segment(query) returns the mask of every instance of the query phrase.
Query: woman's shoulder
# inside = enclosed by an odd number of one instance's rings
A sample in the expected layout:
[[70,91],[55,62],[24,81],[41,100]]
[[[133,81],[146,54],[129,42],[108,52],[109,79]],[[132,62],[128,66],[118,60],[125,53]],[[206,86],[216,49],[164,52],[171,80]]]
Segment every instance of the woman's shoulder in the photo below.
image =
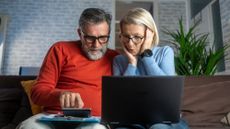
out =
[[154,47],[152,51],[154,52],[152,53],[169,53],[167,52],[172,53],[173,53],[173,49],[169,46],[165,45],[167,46],[158,46]]
[[159,51],[162,50],[172,50],[172,47],[171,47],[167,45],[163,46],[157,46],[153,48],[157,50]]
[[126,57],[124,56],[125,55],[119,54],[115,56],[115,59],[120,59],[118,60],[123,59]]
[[114,59],[116,62],[122,62],[127,61],[127,57],[122,54],[118,54],[120,55],[116,55]]

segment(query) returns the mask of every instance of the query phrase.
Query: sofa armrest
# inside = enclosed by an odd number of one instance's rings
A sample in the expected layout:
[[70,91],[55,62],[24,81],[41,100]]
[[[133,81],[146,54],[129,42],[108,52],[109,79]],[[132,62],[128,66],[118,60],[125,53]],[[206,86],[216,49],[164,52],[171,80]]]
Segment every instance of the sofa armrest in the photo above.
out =
[[18,110],[15,114],[11,122],[7,125],[1,128],[4,129],[11,129],[16,128],[16,127],[18,124],[31,116],[32,116],[32,113],[28,98],[28,97],[24,91],[22,93],[22,97],[19,109]]
[[6,127],[4,128],[9,128],[13,129],[12,127],[17,125],[19,123],[27,118],[32,115],[30,106],[28,98],[26,94],[21,85],[21,81],[24,80],[31,80],[36,78],[36,76],[18,76],[12,75],[14,76],[8,75],[0,75],[0,91],[2,92],[0,95],[0,128]]

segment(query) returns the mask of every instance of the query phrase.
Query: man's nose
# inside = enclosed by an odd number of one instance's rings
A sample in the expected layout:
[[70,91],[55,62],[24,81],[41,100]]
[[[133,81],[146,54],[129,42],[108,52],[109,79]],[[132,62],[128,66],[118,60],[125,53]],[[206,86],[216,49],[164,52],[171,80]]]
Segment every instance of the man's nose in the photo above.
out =
[[94,44],[93,42],[93,47],[100,47],[101,45],[99,41],[97,40],[99,39],[95,39]]

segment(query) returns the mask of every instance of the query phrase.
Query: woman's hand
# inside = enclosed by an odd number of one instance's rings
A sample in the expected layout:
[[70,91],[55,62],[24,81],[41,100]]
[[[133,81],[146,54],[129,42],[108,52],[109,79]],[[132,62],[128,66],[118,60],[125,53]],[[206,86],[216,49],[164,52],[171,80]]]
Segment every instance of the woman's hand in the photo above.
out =
[[122,47],[125,55],[127,56],[129,63],[133,65],[133,66],[137,66],[137,56],[132,55],[126,48],[124,44],[122,42]]
[[154,34],[151,30],[147,28],[146,31],[144,41],[141,47],[139,55],[140,54],[144,52],[144,50],[149,49],[153,48],[152,47]]

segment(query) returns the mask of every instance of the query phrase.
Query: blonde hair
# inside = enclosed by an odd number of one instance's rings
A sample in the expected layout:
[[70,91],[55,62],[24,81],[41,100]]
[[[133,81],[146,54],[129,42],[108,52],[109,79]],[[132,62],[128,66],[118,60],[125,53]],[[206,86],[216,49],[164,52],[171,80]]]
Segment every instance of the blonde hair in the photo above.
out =
[[129,10],[127,14],[121,19],[120,24],[120,29],[121,29],[123,24],[134,24],[143,25],[152,31],[154,34],[152,45],[153,46],[154,46],[158,45],[159,41],[159,36],[157,28],[154,20],[151,14],[146,10],[142,8],[134,8],[130,10]]

